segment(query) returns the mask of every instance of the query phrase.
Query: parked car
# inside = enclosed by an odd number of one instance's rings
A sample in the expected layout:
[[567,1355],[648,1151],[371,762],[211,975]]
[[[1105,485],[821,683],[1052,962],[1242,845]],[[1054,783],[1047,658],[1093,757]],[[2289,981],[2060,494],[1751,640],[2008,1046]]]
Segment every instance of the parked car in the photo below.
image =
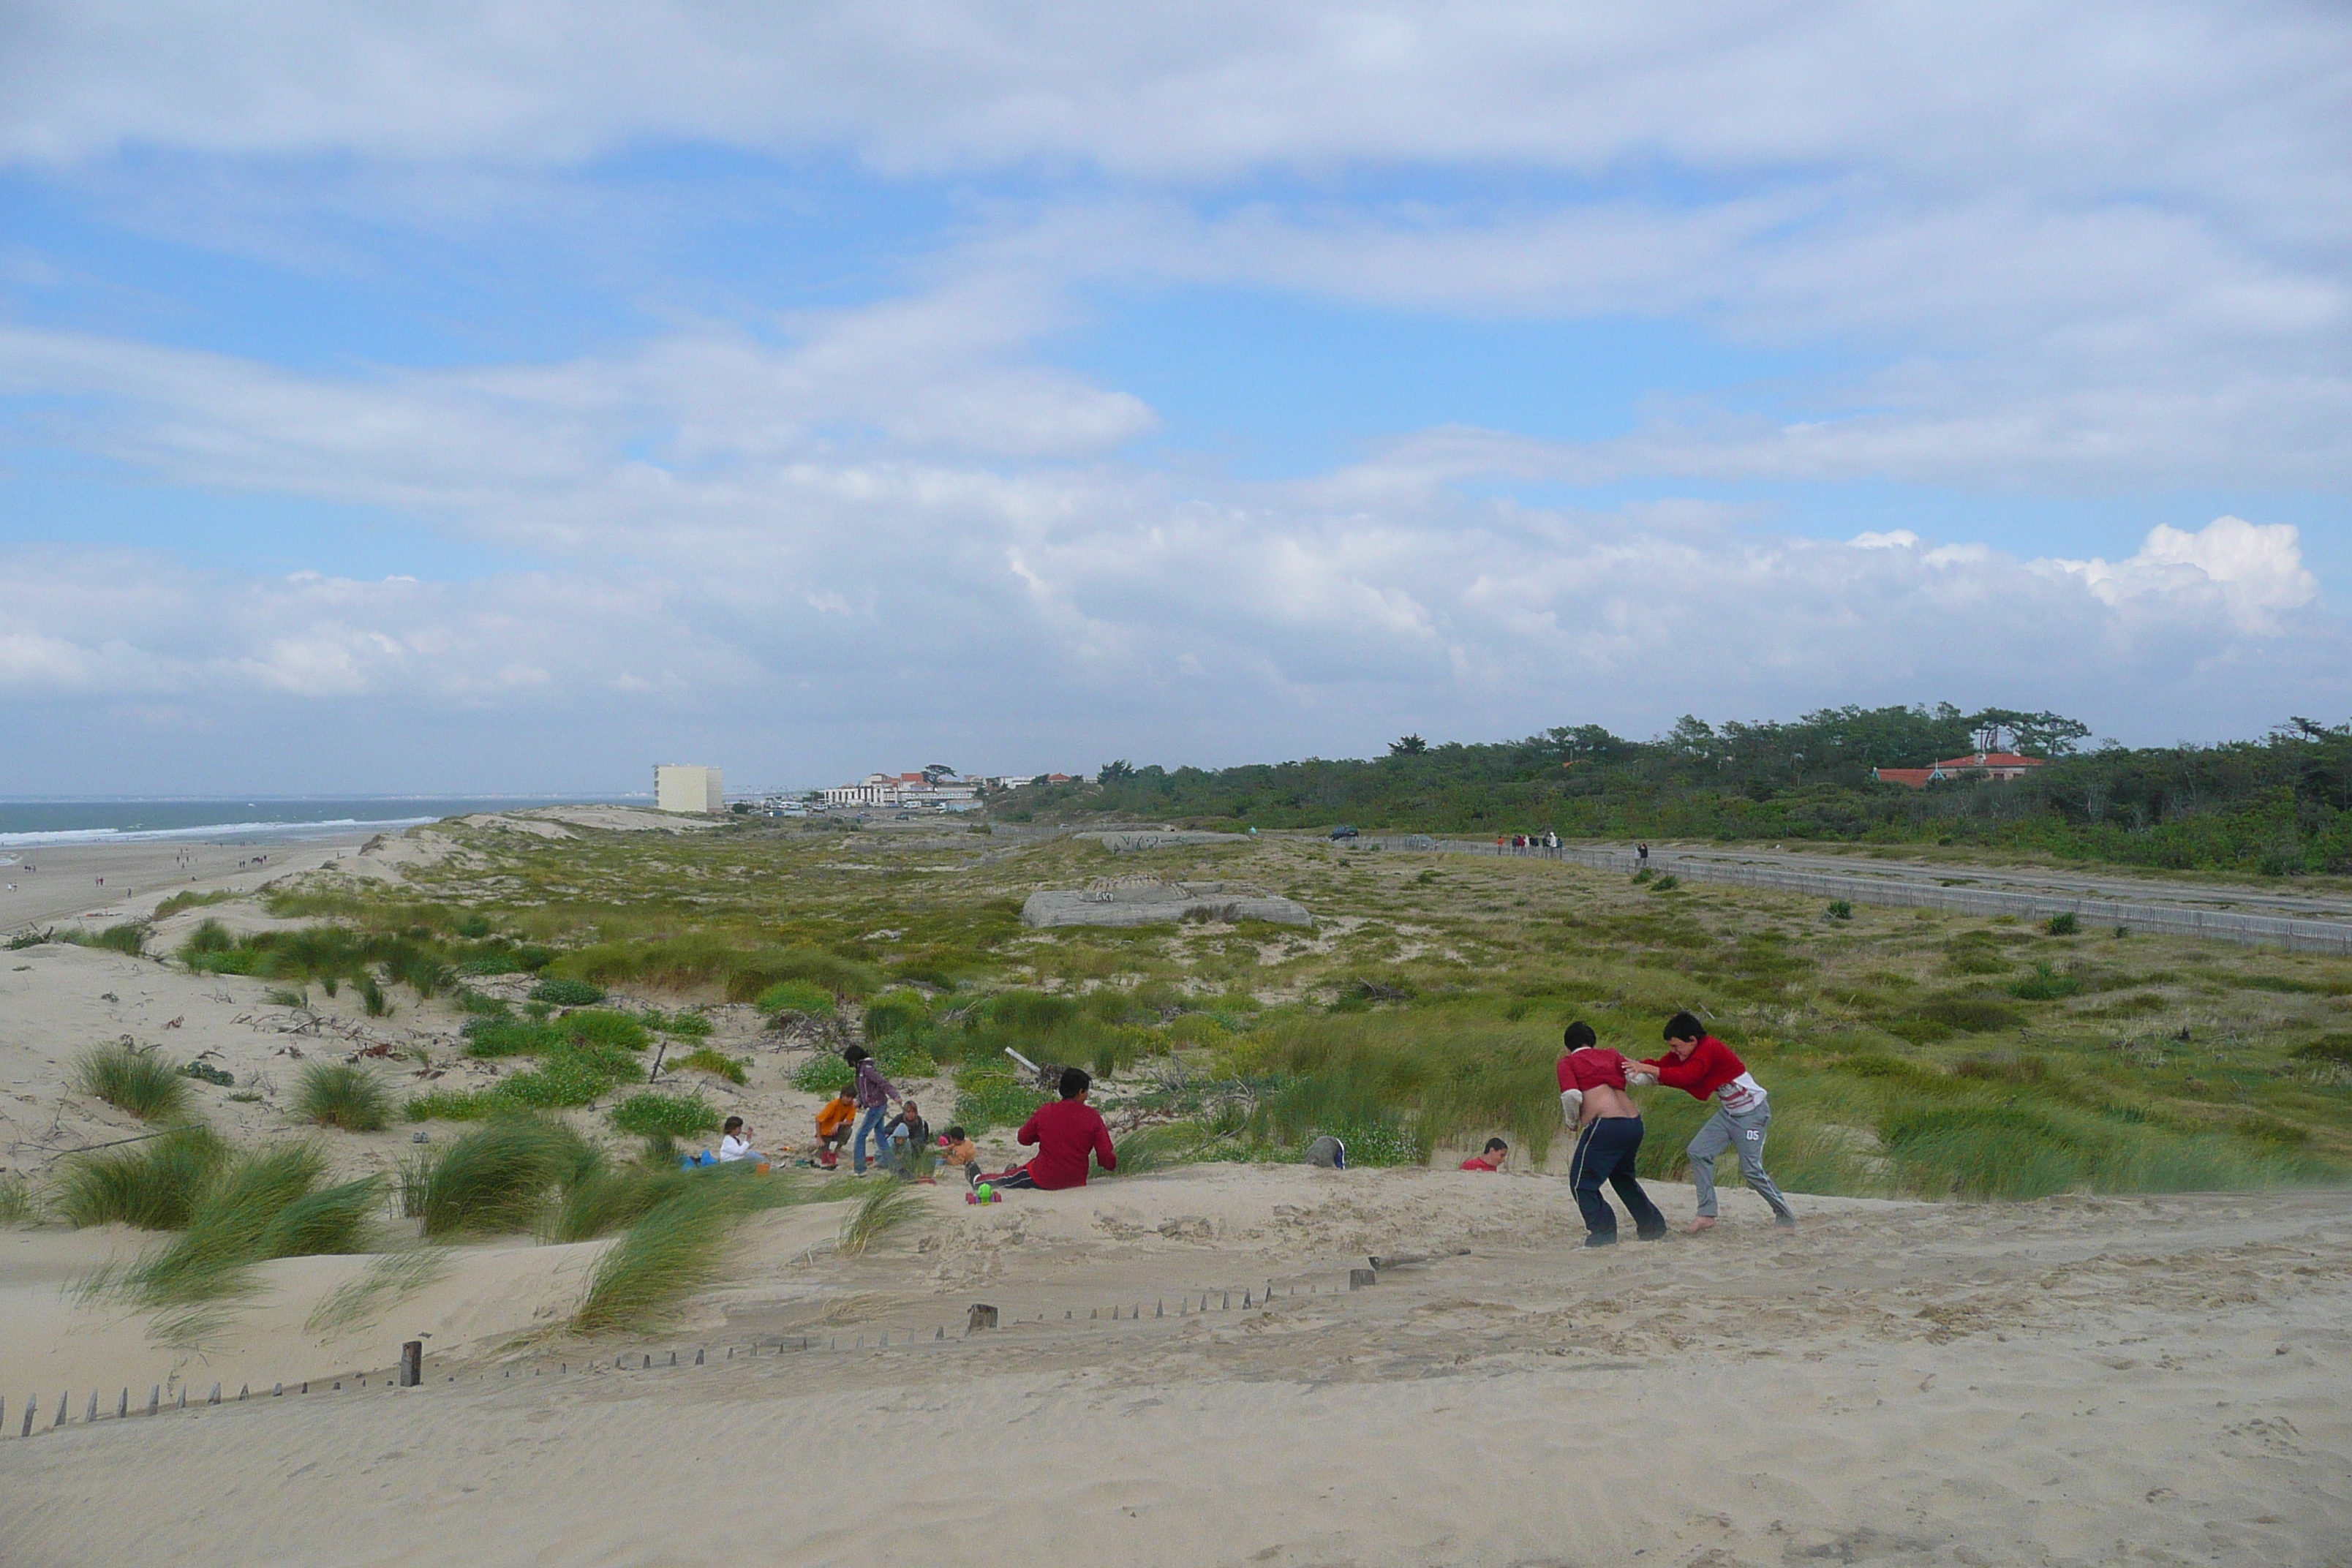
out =
[[1330,840],[1353,840],[1359,837],[1359,829],[1352,825],[1339,825],[1331,830],[1329,836]]

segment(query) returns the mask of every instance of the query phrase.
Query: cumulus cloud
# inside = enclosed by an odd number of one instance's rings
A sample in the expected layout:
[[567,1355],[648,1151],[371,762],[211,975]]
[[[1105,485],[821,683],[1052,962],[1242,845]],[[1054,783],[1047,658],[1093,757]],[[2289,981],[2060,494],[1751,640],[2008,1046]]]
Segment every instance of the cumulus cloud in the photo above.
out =
[[2222,516],[2194,533],[2160,524],[2149,531],[2138,553],[2121,562],[2056,560],[2042,563],[2080,578],[2101,602],[2112,606],[2141,607],[2152,601],[2218,600],[2241,627],[2258,634],[2277,631],[2283,614],[2308,605],[2318,595],[2318,581],[2303,564],[2298,529],[2286,525],[2256,526],[2233,516]]

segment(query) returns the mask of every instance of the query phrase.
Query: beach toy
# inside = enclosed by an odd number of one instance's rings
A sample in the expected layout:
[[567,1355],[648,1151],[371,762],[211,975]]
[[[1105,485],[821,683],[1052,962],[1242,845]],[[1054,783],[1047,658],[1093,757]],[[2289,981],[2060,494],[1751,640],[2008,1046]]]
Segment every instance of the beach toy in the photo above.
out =
[[976,1198],[982,1202],[992,1201],[994,1194],[992,1185],[987,1183],[980,1183],[974,1190]]

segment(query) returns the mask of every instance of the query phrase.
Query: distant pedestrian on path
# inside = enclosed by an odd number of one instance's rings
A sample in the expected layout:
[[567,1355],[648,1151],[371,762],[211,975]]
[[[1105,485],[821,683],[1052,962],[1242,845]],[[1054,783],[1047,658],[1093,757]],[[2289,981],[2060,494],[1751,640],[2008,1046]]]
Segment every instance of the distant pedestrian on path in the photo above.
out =
[[1688,1228],[1695,1235],[1717,1226],[1718,1206],[1714,1176],[1715,1160],[1727,1149],[1737,1149],[1743,1180],[1770,1205],[1777,1226],[1792,1227],[1796,1221],[1785,1199],[1764,1169],[1763,1149],[1771,1116],[1769,1096],[1726,1044],[1706,1033],[1696,1016],[1681,1011],[1665,1024],[1663,1036],[1669,1049],[1664,1058],[1640,1064],[1665,1086],[1682,1089],[1699,1100],[1715,1099],[1717,1109],[1686,1147],[1696,1194],[1696,1217]]

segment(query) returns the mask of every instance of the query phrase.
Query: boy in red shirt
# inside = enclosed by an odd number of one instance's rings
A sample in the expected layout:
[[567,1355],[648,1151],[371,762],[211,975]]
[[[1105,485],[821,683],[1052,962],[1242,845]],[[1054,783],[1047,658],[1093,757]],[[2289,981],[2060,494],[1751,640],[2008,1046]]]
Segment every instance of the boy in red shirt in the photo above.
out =
[[1500,1138],[1490,1138],[1486,1144],[1482,1155],[1464,1160],[1459,1168],[1465,1172],[1474,1171],[1490,1173],[1498,1172],[1508,1156],[1508,1145]]
[[1640,1116],[1626,1091],[1628,1063],[1619,1052],[1598,1047],[1596,1033],[1580,1020],[1569,1026],[1557,1071],[1564,1115],[1580,1129],[1571,1162],[1570,1175],[1576,1200],[1589,1228],[1586,1247],[1609,1247],[1618,1241],[1616,1215],[1599,1191],[1604,1181],[1612,1185],[1633,1218],[1641,1240],[1656,1240],[1666,1235],[1667,1224],[1635,1178],[1634,1162],[1643,1133]]
[[996,1175],[979,1178],[1001,1189],[1057,1190],[1087,1185],[1090,1154],[1106,1173],[1117,1169],[1116,1152],[1102,1116],[1086,1102],[1091,1085],[1090,1074],[1076,1067],[1067,1067],[1059,1080],[1061,1100],[1040,1107],[1019,1130],[1015,1139],[1020,1145],[1039,1147],[1040,1153],[1026,1164]]
[[1718,1107],[1685,1148],[1696,1186],[1697,1216],[1689,1229],[1693,1235],[1717,1226],[1717,1201],[1714,1179],[1714,1161],[1727,1149],[1737,1148],[1743,1180],[1770,1205],[1777,1226],[1794,1227],[1794,1215],[1763,1167],[1762,1151],[1770,1119],[1769,1098],[1736,1055],[1720,1040],[1707,1034],[1694,1015],[1681,1011],[1666,1023],[1663,1034],[1669,1049],[1665,1057],[1641,1064],[1663,1085],[1680,1089],[1703,1100],[1713,1098]]

